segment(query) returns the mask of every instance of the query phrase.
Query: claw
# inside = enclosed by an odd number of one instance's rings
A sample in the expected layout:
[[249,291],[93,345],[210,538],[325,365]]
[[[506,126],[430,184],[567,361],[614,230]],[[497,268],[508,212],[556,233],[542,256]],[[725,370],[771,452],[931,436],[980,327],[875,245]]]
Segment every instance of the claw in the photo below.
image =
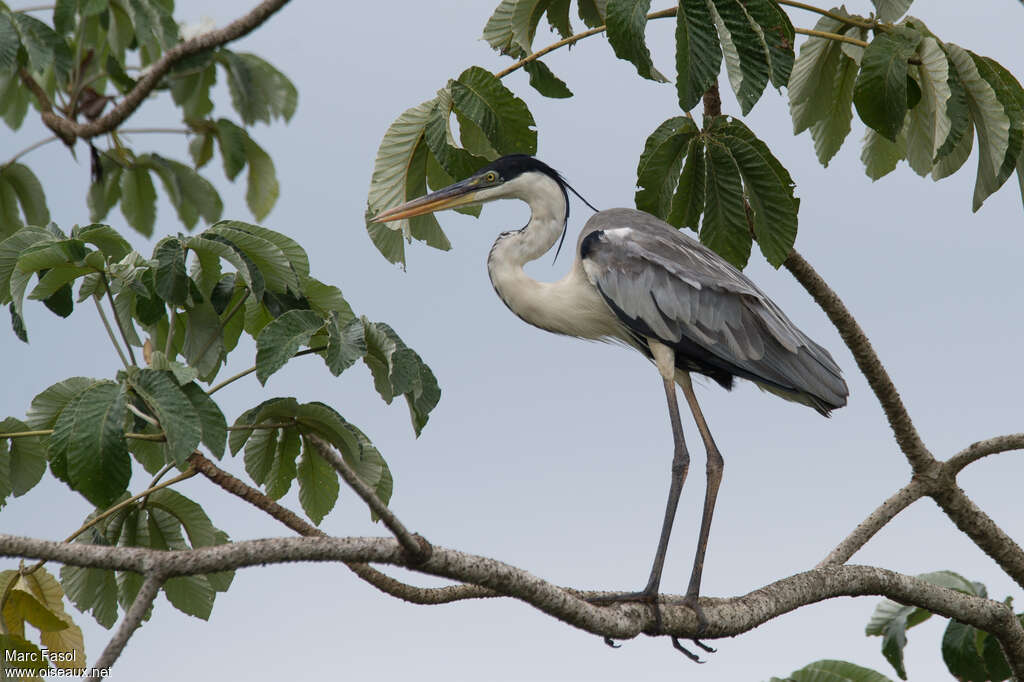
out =
[[[681,644],[678,637],[672,636],[671,639],[673,647],[682,653],[692,661],[699,664],[703,664],[705,662],[699,658],[699,656],[690,651]],[[705,646],[695,641],[698,644],[703,648]]]
[[606,636],[604,639],[604,643],[608,646],[612,648],[621,648],[621,645],[615,643],[611,637]]
[[693,639],[692,642],[700,648],[706,652],[710,653],[714,653],[718,650],[705,644],[697,639]]

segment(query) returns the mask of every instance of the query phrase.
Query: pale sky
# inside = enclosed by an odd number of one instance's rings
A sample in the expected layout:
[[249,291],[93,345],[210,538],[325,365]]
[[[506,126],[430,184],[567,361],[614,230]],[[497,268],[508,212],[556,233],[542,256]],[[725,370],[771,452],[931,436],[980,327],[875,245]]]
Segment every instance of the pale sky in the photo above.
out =
[[[361,220],[376,148],[389,122],[474,64],[496,71],[508,64],[477,37],[497,1],[440,0],[432,3],[294,3],[232,49],[258,53],[293,79],[299,90],[299,110],[289,125],[258,126],[252,134],[275,158],[282,198],[263,224],[293,236],[309,251],[314,276],[341,287],[357,313],[388,322],[433,367],[443,395],[420,439],[414,439],[404,404],[384,405],[362,365],[334,380],[315,359],[296,360],[261,389],[254,377],[217,394],[229,421],[260,400],[280,394],[328,402],[368,434],[388,461],[396,480],[392,507],[408,526],[437,544],[507,561],[556,583],[586,589],[640,589],[646,580],[659,529],[673,446],[659,376],[644,359],[621,348],[556,337],[526,326],[505,309],[486,280],[485,257],[496,234],[526,222],[524,205],[488,205],[479,220],[454,214],[439,216],[455,248],[446,254],[417,243],[407,247],[408,271],[389,265],[372,247]],[[640,637],[616,649],[511,599],[416,607],[383,595],[339,566],[312,564],[241,570],[207,623],[179,613],[162,597],[113,670],[114,680],[231,679],[762,680],[823,658],[843,658],[896,677],[879,652],[880,640],[862,635],[877,598],[839,599],[788,614],[737,638],[712,643],[720,650],[698,668],[672,649],[668,640]],[[785,97],[769,90],[745,120],[791,171],[802,203],[797,247],[844,299],[872,340],[927,444],[942,458],[981,438],[1021,431],[1024,219],[1014,178],[974,215],[970,210],[976,160],[937,185],[904,165],[872,184],[859,163],[861,123],[826,170],[817,163],[808,134],[794,138]],[[773,270],[755,253],[747,272],[807,334],[831,350],[850,384],[850,403],[828,420],[741,383],[731,394],[706,381],[697,393],[727,463],[703,576],[705,596],[733,597],[813,566],[882,500],[907,482],[910,471],[869,388],[826,317],[787,272]],[[678,111],[674,86],[639,80],[631,64],[615,59],[604,37],[593,37],[545,59],[577,95],[569,100],[545,100],[517,73],[505,81],[531,107],[539,132],[539,154],[597,207],[632,206],[636,163],[647,135]],[[70,375],[113,376],[118,362],[89,305],[76,310],[69,325],[32,302],[26,316],[31,346],[0,333],[5,381],[0,415],[22,416],[33,394]],[[921,500],[890,524],[852,560],[912,574],[949,568],[986,585],[995,599],[1022,593],[927,500]],[[1024,10],[1011,0],[959,3],[918,0],[911,9],[940,37],[994,58],[1024,79],[1018,29]],[[0,515],[2,531],[59,540],[73,530],[90,510],[82,498],[48,476],[47,483],[9,504]],[[1012,537],[1024,538],[1019,489],[1024,470],[1020,455],[1002,453],[975,464],[959,478],[962,486]],[[24,158],[44,181],[53,219],[65,228],[87,221],[88,156],[80,146],[77,163],[57,144]],[[685,592],[703,497],[703,452],[691,421],[683,415],[694,464],[682,498],[662,586],[665,592]],[[181,485],[233,539],[287,535],[284,527],[197,477]],[[945,679],[938,622],[911,630],[906,656],[910,680]],[[385,534],[353,495],[347,490],[321,526],[339,536]],[[209,14],[221,27],[253,3],[179,1],[176,17],[191,22]],[[253,220],[244,205],[244,186],[225,182],[216,159],[208,174],[222,192],[226,218]],[[672,21],[651,25],[648,38],[655,64],[672,73]],[[179,125],[175,112],[160,98],[147,103],[131,126]],[[136,136],[137,149],[187,159],[183,138]],[[18,134],[0,137],[0,159],[47,134],[33,121]],[[92,661],[111,636],[86,615],[76,614]],[[571,263],[567,252],[553,266],[547,256],[529,268],[535,278],[557,279]],[[165,201],[158,212],[158,233],[183,229]],[[574,200],[570,241],[590,213]],[[217,115],[235,118],[221,77]],[[791,11],[796,26],[813,27],[815,15]],[[236,353],[235,369],[252,364],[252,349]],[[439,581],[385,569],[420,585]],[[731,93],[723,93],[726,113],[740,113]],[[245,478],[241,457],[222,465]],[[555,40],[542,23],[535,46]],[[300,510],[294,489],[282,502]],[[117,209],[107,221],[123,229]],[[867,0],[848,7],[866,14]]]

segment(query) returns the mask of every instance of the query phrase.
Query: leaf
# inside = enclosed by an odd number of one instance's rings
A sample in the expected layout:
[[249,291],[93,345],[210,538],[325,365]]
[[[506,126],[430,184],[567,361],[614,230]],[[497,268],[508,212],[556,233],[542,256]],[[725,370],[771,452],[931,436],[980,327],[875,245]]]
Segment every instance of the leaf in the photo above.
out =
[[770,78],[773,85],[778,88],[788,85],[794,62],[794,48],[795,30],[787,15],[774,0],[747,0],[743,6],[758,31],[768,50],[768,60],[770,68]]
[[679,182],[672,203],[671,211],[666,220],[677,227],[688,227],[697,231],[701,214],[705,208],[706,177],[705,148],[701,137],[695,136],[690,143],[686,155],[686,161],[679,178]]
[[40,643],[54,654],[51,660],[58,669],[81,669],[81,661],[85,660],[84,642],[81,630],[66,612],[63,603],[64,593],[59,583],[43,566],[29,574],[21,576],[15,588],[19,588],[32,595],[48,612],[64,624],[62,626],[40,632]]
[[564,82],[555,75],[546,64],[537,59],[526,64],[523,68],[529,75],[529,84],[543,96],[551,98],[567,98],[572,97],[573,93]]
[[475,123],[483,132],[495,150],[502,154],[523,153],[536,154],[537,134],[533,129],[534,121],[525,103],[504,86],[499,79],[485,69],[474,66],[463,72],[458,79],[450,83],[454,109],[462,115]]
[[156,192],[147,169],[140,166],[134,165],[124,169],[120,177],[120,187],[121,211],[130,226],[145,236],[152,236],[156,215]]
[[[233,221],[221,221],[202,234],[207,238],[218,237],[222,239],[256,267],[267,288],[275,292],[282,293],[289,291],[297,292],[300,285],[287,254],[275,243],[246,228],[246,224]],[[251,267],[245,267],[238,269],[244,275],[249,274],[254,296],[263,297],[262,287],[256,287],[255,273]]]
[[78,227],[72,232],[72,236],[86,243],[92,244],[98,248],[105,256],[113,261],[120,261],[132,251],[130,244],[115,230],[108,225],[98,224],[91,224],[83,227]]
[[257,337],[256,373],[260,383],[265,385],[268,378],[290,360],[302,345],[307,344],[314,333],[324,325],[324,320],[317,312],[306,310],[292,310],[283,314],[263,328]]
[[892,682],[889,678],[875,671],[845,661],[833,660],[820,660],[792,673],[786,677],[786,682]]
[[730,82],[745,115],[749,112],[760,97],[771,75],[768,47],[763,38],[763,34],[739,0],[713,0],[713,16],[718,32]]
[[700,101],[703,94],[716,82],[721,67],[722,53],[709,6],[702,0],[682,0],[677,11],[676,32],[676,50],[677,90],[679,105],[685,111],[689,111]]
[[[186,120],[201,120],[208,116],[213,110],[213,104],[210,98],[210,91],[216,80],[216,69],[212,64],[206,68],[170,79],[170,89],[174,103],[181,109]],[[207,135],[201,135],[208,145],[212,146],[212,142]]]
[[[16,497],[23,495],[37,484],[45,471],[47,459],[43,441],[38,437],[22,437],[12,439],[0,444],[0,459],[7,458],[6,464],[0,464],[0,469],[5,469],[10,492]],[[0,422],[0,432],[18,432],[31,430],[28,424],[14,418],[7,418]]]
[[189,365],[205,380],[210,380],[216,373],[220,366],[224,352],[221,319],[210,302],[204,301],[189,308],[185,314],[185,334],[182,352]]
[[256,55],[245,53],[236,53],[226,49],[222,49],[217,52],[217,59],[225,68],[233,106],[245,123],[250,126],[259,121],[269,123],[277,117],[289,121],[296,110],[298,93],[291,81],[269,63]]
[[41,430],[53,428],[60,414],[72,399],[85,390],[97,384],[100,380],[86,377],[72,377],[65,380],[55,383],[34,397],[28,410],[26,418],[27,422],[32,429]]
[[635,201],[637,208],[662,218],[667,218],[671,210],[673,197],[679,182],[682,165],[687,156],[690,143],[699,132],[694,122],[690,118],[680,116],[666,120],[648,137],[637,168],[637,185],[640,189],[636,192]]
[[214,400],[195,383],[188,383],[182,387],[182,391],[194,409],[199,418],[201,433],[201,441],[215,458],[221,459],[224,453],[227,435],[227,425],[225,417]]
[[248,135],[244,130],[229,120],[223,118],[216,120],[216,137],[223,161],[225,175],[232,181],[245,166],[248,158],[247,145]]
[[700,241],[716,252],[736,267],[742,269],[748,261],[752,242],[746,219],[739,169],[732,156],[724,145],[711,141],[707,144],[706,169],[706,203],[700,233]]
[[26,227],[19,230],[0,242],[0,303],[6,303],[11,301],[11,279],[14,274],[17,262],[23,251],[37,243],[54,241],[53,236],[44,230],[32,227]]
[[[284,234],[257,225],[235,220],[227,220],[219,222],[218,227],[242,231],[260,238],[274,245],[284,254],[293,273],[300,279],[309,277],[310,268],[308,256],[303,248],[296,241]],[[290,287],[294,287],[294,283],[290,283]]]
[[967,101],[967,95],[956,69],[947,59],[948,68],[947,77],[947,84],[950,90],[950,96],[946,104],[946,114],[950,121],[949,133],[936,152],[932,174],[933,179],[937,180],[947,176],[958,170],[967,159],[973,146],[974,128]]
[[578,0],[578,11],[580,19],[590,28],[594,28],[605,24],[606,7],[609,0]]
[[50,222],[50,214],[46,204],[44,191],[41,184],[33,172],[26,166],[20,163],[14,163],[0,170],[0,177],[8,183],[13,190],[20,204],[27,225],[44,226]]
[[921,91],[921,101],[911,110],[906,133],[906,154],[908,163],[913,170],[922,176],[930,173],[939,148],[948,137],[951,125],[947,112],[947,102],[951,95],[948,83],[949,65],[944,52],[933,37],[925,37],[917,48],[921,64],[915,67]]
[[650,7],[650,0],[610,0],[606,11],[607,37],[617,57],[633,63],[641,77],[660,82],[668,81],[654,66],[644,36],[647,23],[646,15]]
[[200,417],[193,405],[169,372],[145,368],[128,372],[127,379],[130,386],[152,411],[158,420],[166,436],[169,455],[177,466],[182,466],[200,442],[202,435]]
[[274,165],[270,156],[256,143],[252,139],[247,137],[245,149],[249,170],[247,180],[246,202],[250,210],[257,219],[261,220],[267,216],[277,201],[279,194],[279,186]]
[[135,31],[135,35],[143,53],[143,63],[147,64],[157,59],[162,52],[169,49],[179,42],[179,37],[177,25],[169,13],[169,8],[160,0],[128,0],[124,5]]
[[21,47],[21,41],[16,28],[12,22],[12,15],[8,12],[0,12],[0,71],[10,73],[14,72],[18,64],[18,54]]
[[[69,600],[82,612],[91,611],[94,617],[99,624],[108,629],[116,623],[118,614],[117,603],[117,586],[114,570],[93,569],[66,565],[61,567],[61,583]],[[80,536],[75,542],[81,542],[86,536]]]
[[873,5],[875,6],[878,20],[889,23],[895,22],[898,19],[908,10],[913,0],[872,0]]
[[905,139],[902,134],[897,137],[895,143],[890,141],[872,129],[867,129],[861,155],[861,159],[865,166],[865,173],[873,180],[877,180],[895,169],[898,162],[905,158]]
[[52,466],[66,468],[66,480],[73,489],[81,493],[96,506],[105,507],[126,490],[131,474],[131,466],[124,437],[125,395],[123,388],[110,382],[102,382],[85,389],[70,400],[55,422],[48,446]]
[[339,489],[337,473],[330,464],[319,455],[317,449],[307,438],[303,438],[303,449],[297,468],[297,475],[300,503],[309,518],[317,525],[333,508],[337,500]]
[[905,27],[898,27],[890,32],[879,32],[865,50],[861,64],[861,69],[855,84],[853,101],[861,118],[866,124],[891,141],[895,141],[903,126],[908,107],[908,61],[923,38],[919,32]]
[[37,74],[42,74],[52,66],[55,74],[60,82],[65,83],[71,68],[71,52],[64,40],[46,24],[23,12],[16,12],[7,15],[15,28],[27,53],[29,68]]
[[375,387],[385,402],[390,403],[396,395],[404,395],[409,406],[414,429],[417,437],[428,420],[429,413],[436,405],[440,398],[440,391],[435,377],[429,368],[412,349],[408,348],[391,327],[383,323],[374,323],[362,318],[367,349],[363,359],[373,374]]
[[180,306],[185,304],[189,301],[190,287],[190,279],[185,269],[184,250],[183,244],[177,238],[167,238],[158,243],[154,251],[154,258],[156,265],[154,272],[156,293],[165,301],[171,305]]
[[972,626],[951,619],[944,633],[941,646],[942,655],[948,669],[955,678],[964,682],[988,682],[990,678],[984,661],[978,647],[978,637],[979,631]]
[[360,319],[353,318],[343,323],[337,312],[332,312],[327,323],[328,337],[328,344],[324,354],[325,362],[332,375],[337,376],[365,355],[367,348],[363,324]]
[[300,453],[301,441],[299,430],[295,428],[281,429],[271,468],[267,475],[267,495],[273,499],[280,499],[289,491],[292,481],[297,477],[296,460]]
[[247,441],[245,447],[244,462],[246,471],[255,483],[262,485],[266,484],[268,474],[272,466],[277,444],[278,429],[254,429]]

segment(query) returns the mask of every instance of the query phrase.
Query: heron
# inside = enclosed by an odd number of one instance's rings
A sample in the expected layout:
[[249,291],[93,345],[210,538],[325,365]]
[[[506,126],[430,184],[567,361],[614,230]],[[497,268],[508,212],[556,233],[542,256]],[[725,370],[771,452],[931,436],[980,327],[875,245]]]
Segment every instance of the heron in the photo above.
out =
[[642,591],[617,595],[614,601],[645,601],[655,605],[656,628],[660,629],[659,590],[671,530],[690,461],[680,420],[676,386],[681,389],[705,448],[707,484],[695,558],[684,602],[698,617],[698,636],[708,625],[698,600],[707,544],[724,464],[693,390],[692,374],[704,375],[728,390],[737,378],[748,380],[771,394],[811,407],[824,416],[845,405],[849,390],[829,352],[804,334],[763,291],[722,257],[664,221],[642,211],[623,208],[596,211],[581,230],[572,267],[562,279],[548,283],[530,278],[522,268],[564,241],[569,215],[569,190],[585,201],[556,170],[532,156],[519,154],[500,157],[462,181],[379,213],[373,221],[388,222],[457,207],[482,204],[501,199],[520,199],[530,206],[530,219],[523,228],[500,233],[487,258],[488,273],[497,295],[514,314],[533,326],[560,335],[615,342],[637,350],[652,362],[662,378],[674,443],[670,487],[661,532],[648,582]]

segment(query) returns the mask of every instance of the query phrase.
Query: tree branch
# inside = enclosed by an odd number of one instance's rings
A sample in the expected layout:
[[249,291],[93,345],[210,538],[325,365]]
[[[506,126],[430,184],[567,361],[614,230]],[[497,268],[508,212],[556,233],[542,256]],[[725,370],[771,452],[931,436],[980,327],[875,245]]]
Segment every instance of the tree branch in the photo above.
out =
[[943,468],[954,476],[968,465],[986,456],[1013,450],[1024,449],[1024,433],[1015,433],[976,442],[956,454],[948,460],[942,463]]
[[165,580],[157,574],[147,574],[145,579],[133,603],[126,613],[118,629],[98,659],[94,667],[96,676],[101,676],[103,669],[110,668],[119,657],[130,638],[141,624],[159,592]]
[[135,85],[116,106],[103,116],[91,122],[79,123],[54,113],[45,93],[35,83],[35,89],[22,73],[22,78],[39,100],[43,122],[69,145],[77,138],[90,138],[109,132],[117,127],[133,113],[175,63],[187,57],[228,43],[244,36],[258,27],[286,4],[289,0],[264,0],[247,14],[222,28],[202,34],[172,47],[153,63]]
[[821,568],[833,565],[843,565],[880,530],[896,516],[906,508],[926,494],[925,486],[918,479],[914,479],[886,500],[863,521],[834,549],[815,568]]
[[361,480],[340,454],[328,443],[314,433],[306,435],[317,449],[322,457],[334,468],[345,481],[363,500],[375,515],[379,517],[409,554],[412,562],[422,562],[430,557],[431,545],[421,535],[411,533],[380,499],[374,490]]
[[915,473],[922,473],[936,467],[937,463],[920,438],[896,388],[863,330],[838,296],[804,258],[794,248],[783,264],[808,292],[828,316],[849,349],[880,403],[900,448],[910,463]]
[[[436,546],[427,561],[413,566],[403,545],[391,538],[338,538],[316,537],[251,540],[188,550],[174,551],[64,543],[0,534],[0,555],[44,559],[79,566],[133,571],[164,578],[217,572],[253,566],[302,561],[374,562],[401,566],[427,574],[472,583],[521,600],[566,623],[606,638],[629,639],[642,633],[691,638],[698,635],[697,617],[681,596],[662,596],[661,628],[658,632],[655,614],[646,604],[630,603],[596,606],[585,600],[608,593],[567,590],[504,562]],[[1014,670],[1024,670],[1024,631],[1007,604],[965,594],[884,569],[864,566],[829,566],[787,577],[740,597],[700,600],[709,624],[700,637],[707,639],[735,636],[799,607],[836,597],[878,595],[923,608],[988,631],[998,638]]]
[[[197,451],[188,459],[191,465],[215,484],[261,510],[301,535],[309,537],[328,537],[325,532],[307,522],[296,514],[220,468]],[[421,588],[401,582],[363,563],[350,562],[345,565],[359,577],[386,593],[411,603],[427,605],[434,605],[469,599],[502,596],[490,590],[473,585],[457,585],[438,588]]]

